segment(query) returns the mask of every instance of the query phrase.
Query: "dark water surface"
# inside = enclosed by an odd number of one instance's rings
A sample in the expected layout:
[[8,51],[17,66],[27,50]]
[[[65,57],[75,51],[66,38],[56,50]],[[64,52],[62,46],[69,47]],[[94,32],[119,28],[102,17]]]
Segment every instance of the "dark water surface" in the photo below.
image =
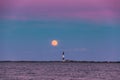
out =
[[120,80],[120,63],[86,63],[64,62],[66,63],[58,62],[0,62],[0,80]]

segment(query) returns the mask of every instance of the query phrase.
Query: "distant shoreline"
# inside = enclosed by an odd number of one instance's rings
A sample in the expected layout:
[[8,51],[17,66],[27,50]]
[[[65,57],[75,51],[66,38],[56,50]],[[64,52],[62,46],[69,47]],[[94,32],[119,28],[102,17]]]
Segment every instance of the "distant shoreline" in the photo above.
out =
[[49,62],[53,63],[57,63],[55,62],[60,63],[120,63],[120,61],[63,61],[65,62],[61,61],[0,61],[0,63],[11,62],[11,63],[15,62],[16,63],[17,62],[18,63],[22,62],[27,63],[27,62],[34,63],[51,63]]

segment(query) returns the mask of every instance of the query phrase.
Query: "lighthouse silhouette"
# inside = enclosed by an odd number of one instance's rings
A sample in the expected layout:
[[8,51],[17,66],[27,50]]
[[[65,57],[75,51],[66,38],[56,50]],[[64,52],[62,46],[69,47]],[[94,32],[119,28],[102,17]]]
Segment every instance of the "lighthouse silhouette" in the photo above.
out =
[[63,50],[62,56],[62,60],[64,63],[65,59],[64,52]]

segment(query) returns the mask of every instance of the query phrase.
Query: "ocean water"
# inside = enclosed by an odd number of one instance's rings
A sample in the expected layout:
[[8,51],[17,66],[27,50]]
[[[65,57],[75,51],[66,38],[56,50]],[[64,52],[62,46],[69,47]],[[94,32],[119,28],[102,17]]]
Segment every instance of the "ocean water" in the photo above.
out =
[[0,80],[120,80],[120,63],[82,63],[76,62],[78,63],[72,62],[67,62],[61,63],[63,62],[0,62]]

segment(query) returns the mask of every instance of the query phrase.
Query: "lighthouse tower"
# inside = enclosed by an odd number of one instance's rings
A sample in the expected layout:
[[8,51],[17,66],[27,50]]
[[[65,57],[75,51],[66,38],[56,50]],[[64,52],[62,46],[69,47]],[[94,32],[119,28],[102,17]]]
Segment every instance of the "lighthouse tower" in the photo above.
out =
[[64,63],[65,60],[64,51],[62,54],[62,60]]

